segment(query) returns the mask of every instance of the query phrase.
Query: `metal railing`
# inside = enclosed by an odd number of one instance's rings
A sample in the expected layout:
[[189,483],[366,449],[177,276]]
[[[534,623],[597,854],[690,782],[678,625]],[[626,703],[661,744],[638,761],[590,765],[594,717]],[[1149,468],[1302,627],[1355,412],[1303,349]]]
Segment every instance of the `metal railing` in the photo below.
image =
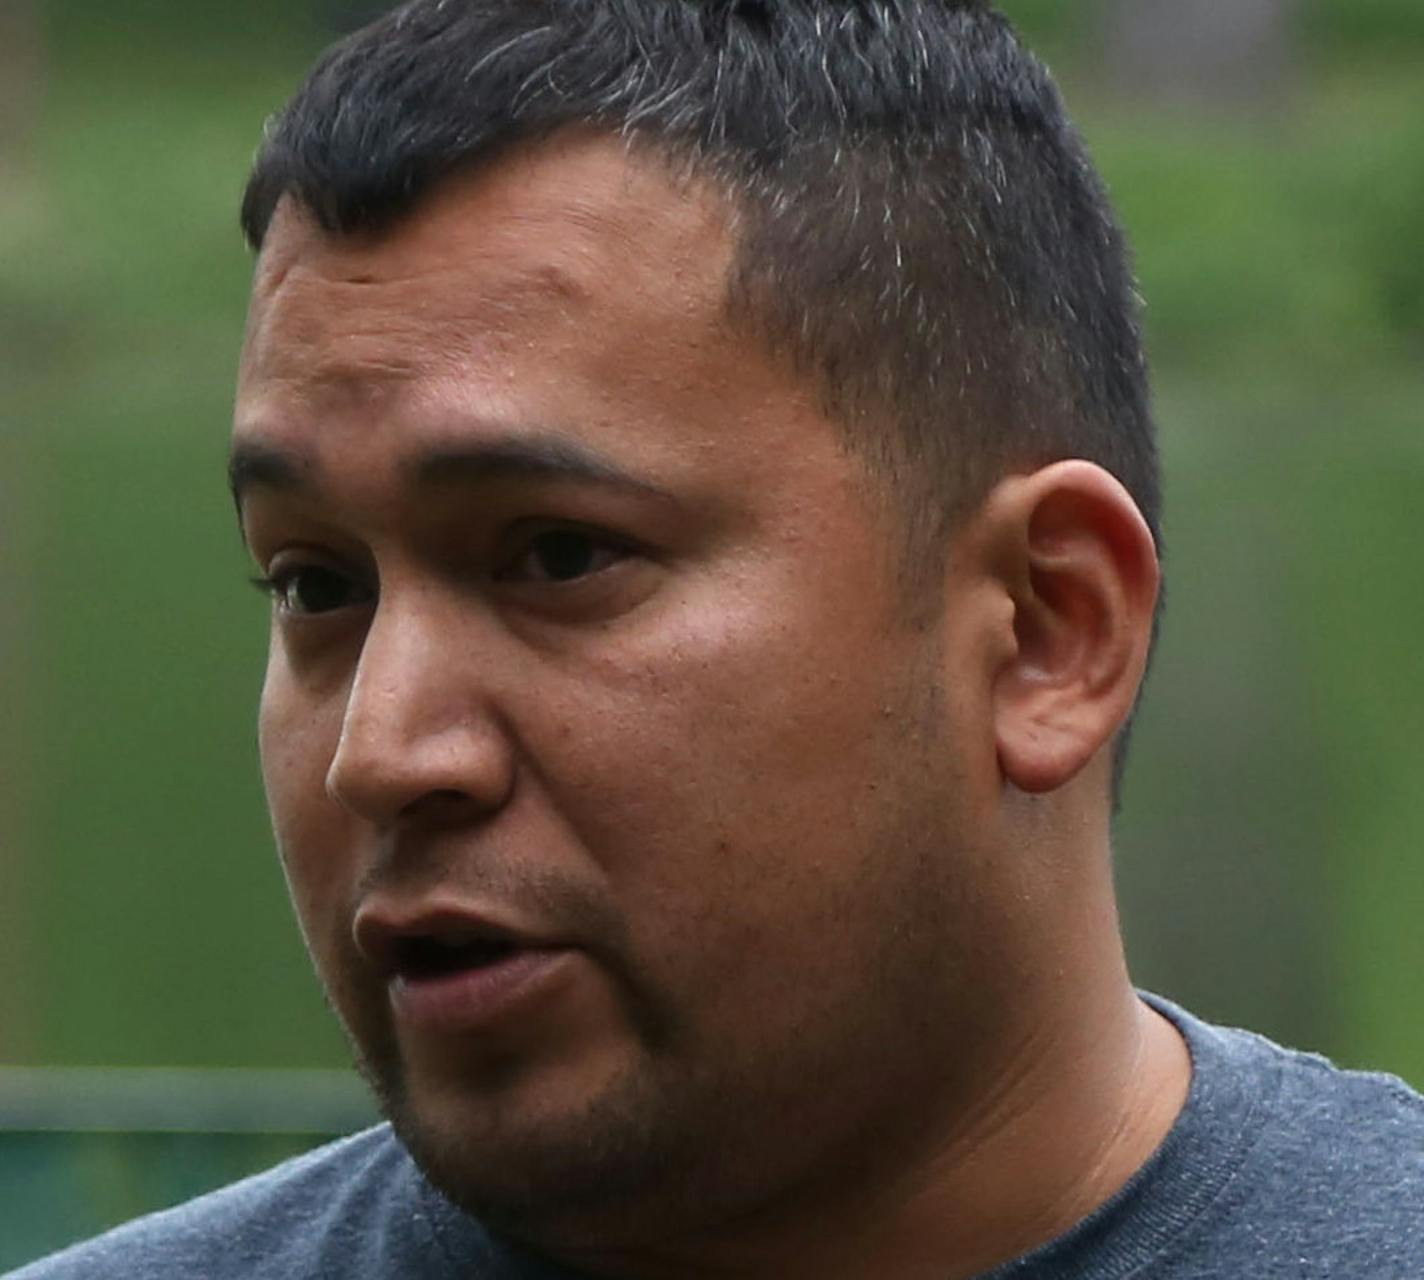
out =
[[0,1068],[0,1272],[142,1214],[169,1206],[268,1167],[326,1140],[363,1129],[377,1119],[364,1085],[351,1073],[328,1071],[24,1068]]
[[353,1073],[320,1070],[67,1068],[0,1068],[0,1132],[124,1133],[333,1134],[352,1132],[373,1122],[376,1114],[364,1085]]

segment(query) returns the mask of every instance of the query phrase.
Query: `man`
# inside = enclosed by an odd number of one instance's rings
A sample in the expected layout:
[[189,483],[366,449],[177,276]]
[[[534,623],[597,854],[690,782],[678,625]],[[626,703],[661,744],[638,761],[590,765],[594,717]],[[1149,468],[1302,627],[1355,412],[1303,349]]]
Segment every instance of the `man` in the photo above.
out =
[[259,260],[238,392],[232,474],[243,533],[275,604],[260,742],[277,839],[311,955],[391,1124],[21,1272],[29,1280],[69,1277],[934,1277],[1416,1277],[1424,1272],[1424,1101],[1388,1078],[1351,1075],[1135,994],[1122,961],[1109,869],[1110,818],[1124,738],[1155,630],[1158,484],[1132,284],[1116,222],[1045,73],[987,6],[943,0],[416,0],[331,52],[267,135],[243,210]]

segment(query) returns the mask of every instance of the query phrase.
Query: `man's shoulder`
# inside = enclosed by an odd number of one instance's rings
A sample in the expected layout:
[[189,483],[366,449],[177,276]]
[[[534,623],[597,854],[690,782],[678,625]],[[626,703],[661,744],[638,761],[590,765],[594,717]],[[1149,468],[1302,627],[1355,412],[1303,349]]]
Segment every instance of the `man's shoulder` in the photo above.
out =
[[1391,1220],[1406,1228],[1424,1248],[1424,1097],[1394,1075],[1346,1069],[1319,1055],[1277,1048],[1266,1043],[1281,1061],[1281,1084],[1273,1114],[1262,1135],[1262,1156],[1275,1165],[1281,1184],[1341,1209],[1353,1203],[1361,1213],[1399,1211]]
[[116,1276],[140,1277],[144,1280],[219,1280],[231,1276],[247,1280],[329,1274],[363,1275],[358,1269],[342,1270],[340,1254],[358,1257],[365,1223],[372,1230],[389,1217],[392,1200],[410,1195],[414,1177],[407,1154],[385,1125],[320,1148],[257,1175],[174,1208],[144,1217],[15,1272],[6,1280],[110,1280]]
[[1312,1173],[1339,1195],[1353,1186],[1413,1186],[1417,1194],[1424,1190],[1424,1097],[1397,1076],[1376,1072],[1347,1069],[1318,1054],[1284,1048],[1255,1033],[1232,1030],[1217,1033],[1235,1040],[1235,1052],[1273,1072],[1278,1083],[1265,1111],[1260,1154],[1286,1160],[1297,1175]]
[[1195,1057],[1213,1060],[1214,1080],[1203,1083],[1217,1089],[1215,1139],[1194,1149],[1194,1156],[1211,1171],[1203,1182],[1197,1230],[1182,1231],[1177,1241],[1186,1265],[1172,1275],[1215,1276],[1226,1261],[1243,1266],[1248,1258],[1261,1276],[1320,1277],[1352,1276],[1408,1280],[1424,1275],[1424,1098],[1395,1076],[1344,1069],[1323,1057],[1282,1047],[1256,1034],[1196,1024],[1186,1029]]

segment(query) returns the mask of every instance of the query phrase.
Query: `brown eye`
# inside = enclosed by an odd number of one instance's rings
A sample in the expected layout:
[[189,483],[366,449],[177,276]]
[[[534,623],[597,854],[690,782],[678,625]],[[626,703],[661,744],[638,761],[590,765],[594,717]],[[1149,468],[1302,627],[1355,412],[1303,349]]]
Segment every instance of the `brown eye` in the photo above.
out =
[[590,532],[576,529],[551,529],[537,534],[528,541],[522,553],[497,575],[501,581],[567,583],[590,576],[610,567],[628,554],[625,548]]
[[372,595],[367,588],[344,574],[321,566],[304,566],[280,572],[257,584],[270,593],[280,611],[290,615],[312,615],[326,613],[367,603]]

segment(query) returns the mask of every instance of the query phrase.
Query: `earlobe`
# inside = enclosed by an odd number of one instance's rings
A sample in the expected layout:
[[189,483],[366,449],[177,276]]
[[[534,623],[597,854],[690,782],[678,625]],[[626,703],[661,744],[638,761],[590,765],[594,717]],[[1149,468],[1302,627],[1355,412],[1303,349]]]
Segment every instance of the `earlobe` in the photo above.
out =
[[1077,776],[1111,742],[1131,711],[1146,666],[1160,573],[1152,535],[1132,498],[1117,480],[1094,464],[1074,460],[1005,481],[985,504],[994,528],[1003,585],[1013,601],[1013,652],[996,673],[993,700],[997,753],[1004,780],[1033,794],[1055,790]]

